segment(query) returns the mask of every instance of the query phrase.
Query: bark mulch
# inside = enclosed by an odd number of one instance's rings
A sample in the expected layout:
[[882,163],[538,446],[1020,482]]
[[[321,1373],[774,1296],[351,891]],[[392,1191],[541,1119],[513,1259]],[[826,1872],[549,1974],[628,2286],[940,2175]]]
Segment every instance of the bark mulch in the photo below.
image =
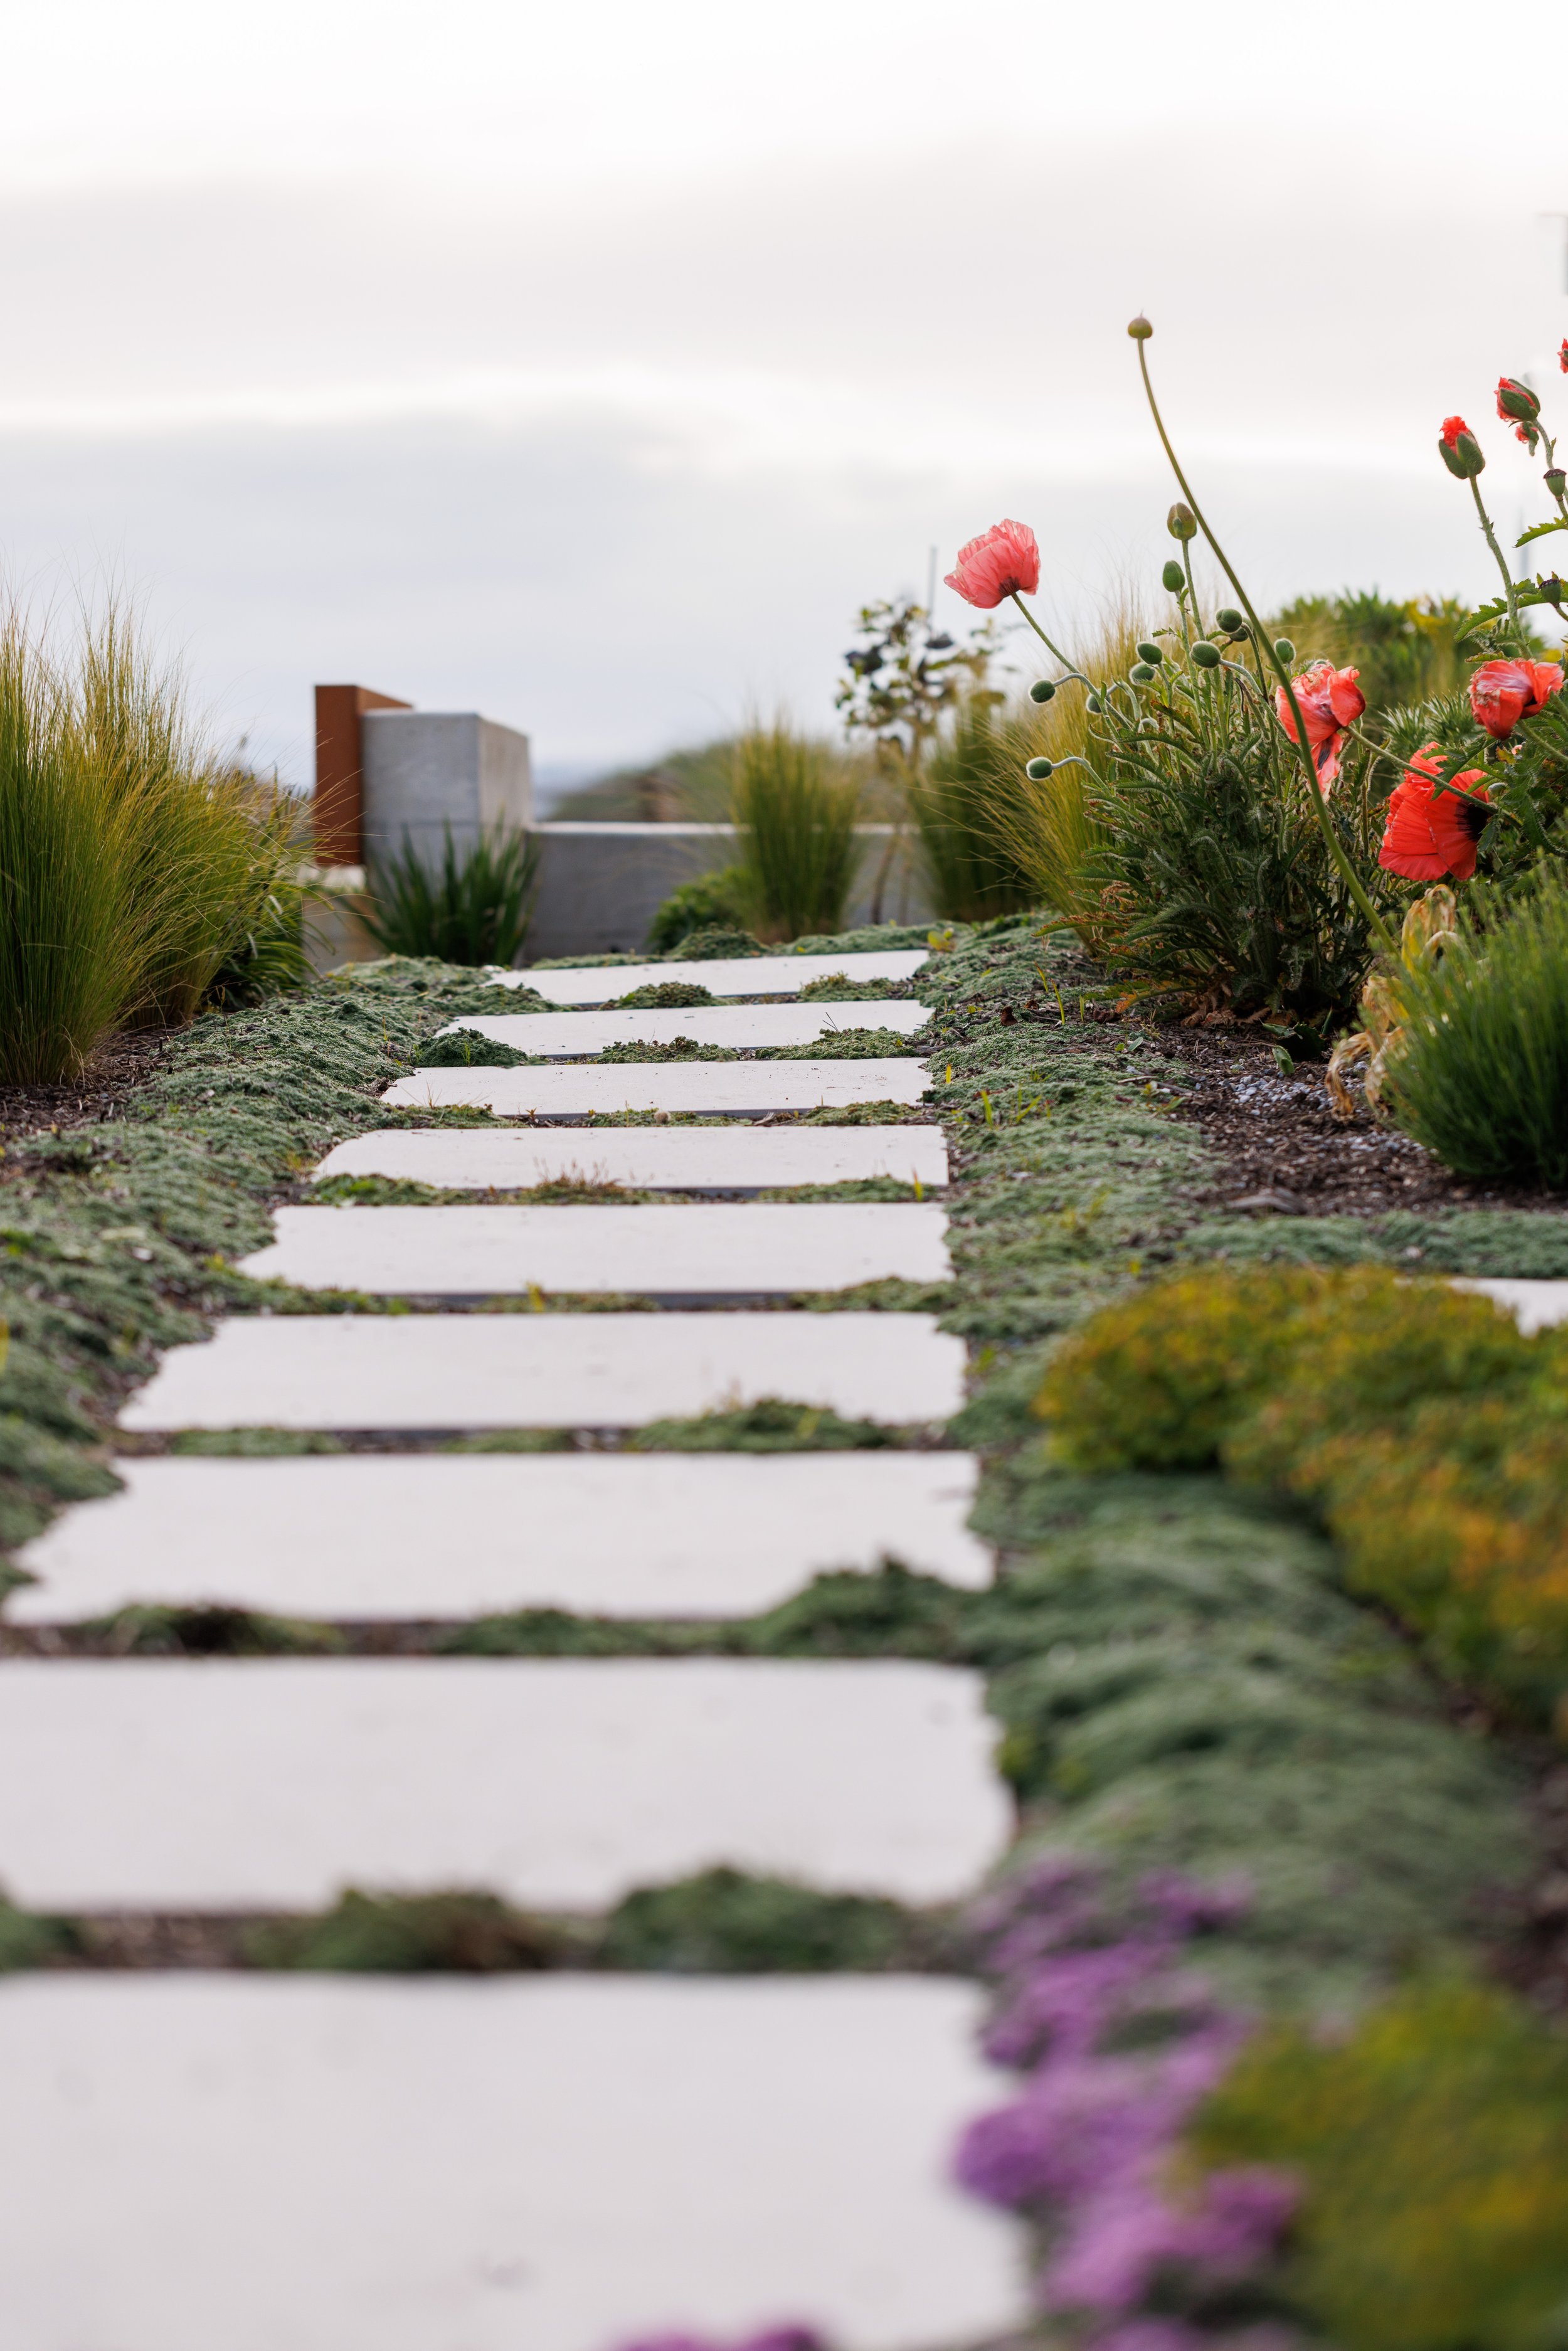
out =
[[168,1041],[177,1031],[153,1029],[121,1033],[101,1041],[78,1076],[65,1084],[0,1086],[0,1144],[9,1144],[32,1134],[62,1132],[75,1126],[109,1120],[123,1113],[127,1095],[155,1073]]

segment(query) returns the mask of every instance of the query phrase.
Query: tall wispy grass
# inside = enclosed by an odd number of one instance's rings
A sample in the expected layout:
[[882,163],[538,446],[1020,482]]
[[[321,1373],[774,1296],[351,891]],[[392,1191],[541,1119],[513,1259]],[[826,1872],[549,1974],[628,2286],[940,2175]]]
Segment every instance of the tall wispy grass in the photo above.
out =
[[1518,910],[1486,930],[1468,929],[1432,973],[1399,977],[1404,1024],[1398,1045],[1390,1051],[1388,1097],[1398,1124],[1456,1174],[1469,1177],[1536,1182],[1554,1190],[1568,1189],[1568,889],[1552,882]]
[[959,704],[923,769],[910,773],[903,788],[936,911],[946,918],[980,922],[1018,911],[1031,903],[1031,879],[1020,865],[1000,812],[1030,787],[1021,770],[1033,751],[1023,747],[1030,731],[1005,705],[1001,697],[982,691]]
[[736,825],[742,891],[757,936],[771,943],[841,929],[860,852],[854,831],[862,795],[861,778],[829,747],[796,734],[782,722],[749,728],[734,745],[731,776],[731,814]]
[[440,864],[433,866],[413,841],[407,838],[394,853],[371,869],[369,903],[361,919],[384,953],[431,957],[464,966],[509,965],[520,952],[531,916],[538,859],[538,847],[524,831],[497,827],[459,848],[449,823],[444,827]]
[[0,609],[0,1078],[13,1083],[53,1083],[75,1075],[107,1030],[188,1019],[256,924],[298,856],[293,805],[276,791],[222,765],[190,722],[179,676],[153,663],[122,610],[82,624],[76,644],[63,654],[54,651],[16,604]]

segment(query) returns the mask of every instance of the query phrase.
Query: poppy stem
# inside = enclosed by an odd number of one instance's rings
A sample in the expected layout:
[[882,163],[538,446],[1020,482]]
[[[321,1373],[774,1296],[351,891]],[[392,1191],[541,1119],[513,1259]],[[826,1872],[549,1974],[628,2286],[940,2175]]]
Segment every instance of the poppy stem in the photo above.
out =
[[1079,674],[1071,660],[1054,644],[1023,602],[1019,592],[1013,590],[1010,598],[1029,624],[1063,667],[1075,674]]
[[1496,538],[1491,521],[1485,509],[1479,486],[1479,478],[1473,474],[1469,478],[1480,526],[1503,579],[1510,629],[1518,627],[1518,616],[1515,586],[1510,568]]
[[1305,776],[1308,793],[1329,853],[1350,893],[1368,923],[1375,940],[1385,954],[1397,957],[1399,951],[1396,939],[1368,893],[1334,829],[1307,742],[1306,727],[1289,670],[1275,651],[1242,583],[1205,517],[1174,450],[1155,398],[1146,360],[1146,340],[1139,338],[1136,346],[1145,397],[1163,447],[1186,499],[1251,624],[1260,658],[1265,646],[1294,721],[1293,745]]

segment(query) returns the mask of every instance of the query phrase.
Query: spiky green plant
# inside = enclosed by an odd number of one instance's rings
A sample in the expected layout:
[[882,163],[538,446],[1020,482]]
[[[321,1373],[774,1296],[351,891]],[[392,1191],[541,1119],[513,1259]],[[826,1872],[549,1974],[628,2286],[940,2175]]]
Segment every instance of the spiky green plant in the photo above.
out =
[[905,799],[917,835],[935,911],[947,919],[981,922],[1020,910],[1030,903],[1030,883],[998,820],[998,809],[1016,799],[1024,782],[1017,728],[1000,695],[982,690],[967,696],[954,711],[949,727],[937,738],[923,768],[910,768],[904,785]]
[[795,733],[780,721],[750,729],[737,741],[733,757],[731,805],[737,833],[744,896],[758,936],[773,942],[841,930],[859,854],[855,829],[861,794],[860,781],[828,747]]
[[370,903],[362,917],[366,930],[385,953],[437,958],[449,963],[472,966],[512,964],[521,949],[531,917],[538,860],[538,846],[524,832],[497,826],[461,849],[446,822],[440,864],[433,869],[411,838],[371,872]]

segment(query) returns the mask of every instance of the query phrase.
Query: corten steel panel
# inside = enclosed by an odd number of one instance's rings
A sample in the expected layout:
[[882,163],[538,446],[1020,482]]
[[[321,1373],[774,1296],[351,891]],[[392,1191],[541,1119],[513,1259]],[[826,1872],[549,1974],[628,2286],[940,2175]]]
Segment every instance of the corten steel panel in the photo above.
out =
[[413,705],[360,685],[318,685],[315,690],[316,770],[314,802],[314,833],[317,862],[323,866],[354,866],[363,864],[363,785],[361,719],[368,710],[407,710]]

